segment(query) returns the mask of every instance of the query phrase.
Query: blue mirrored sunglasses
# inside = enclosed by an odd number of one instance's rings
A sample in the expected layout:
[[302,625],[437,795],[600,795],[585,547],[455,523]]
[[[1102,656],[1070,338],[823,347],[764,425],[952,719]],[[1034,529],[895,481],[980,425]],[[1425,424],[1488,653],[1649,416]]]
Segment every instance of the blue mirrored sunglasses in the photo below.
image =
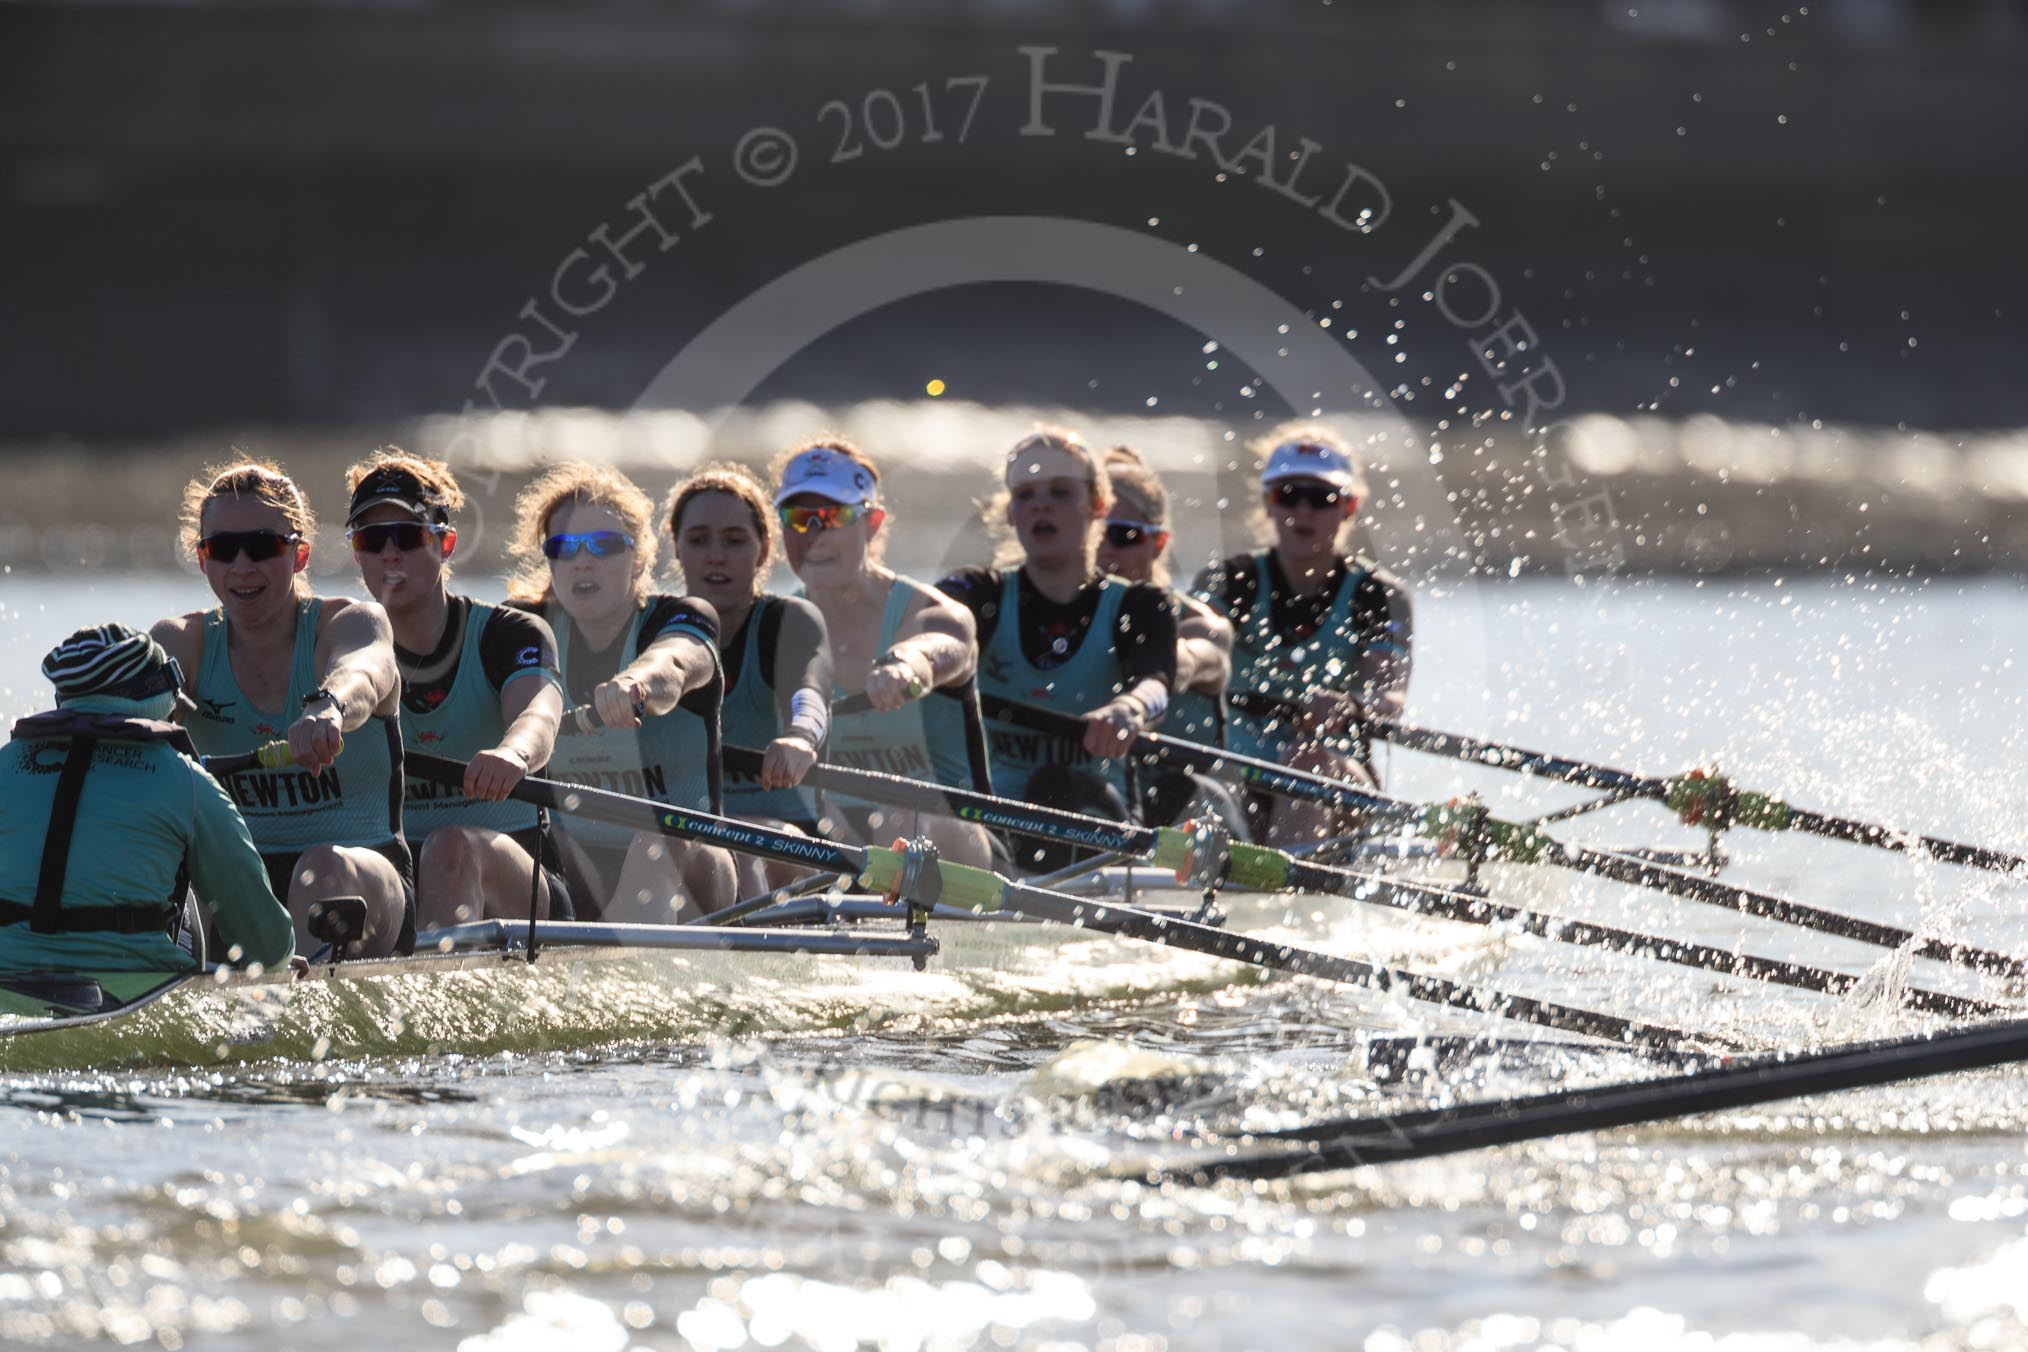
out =
[[628,552],[636,546],[632,535],[616,531],[595,531],[587,533],[568,533],[551,535],[544,541],[543,552],[546,558],[553,561],[572,559],[582,550],[587,551],[595,558],[605,558]]

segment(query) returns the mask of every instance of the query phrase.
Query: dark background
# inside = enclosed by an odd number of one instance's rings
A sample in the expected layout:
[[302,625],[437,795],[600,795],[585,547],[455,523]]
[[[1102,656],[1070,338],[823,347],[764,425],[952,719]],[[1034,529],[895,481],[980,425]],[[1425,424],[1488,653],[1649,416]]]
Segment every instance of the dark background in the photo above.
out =
[[[1845,0],[1799,8],[1708,0],[1459,0],[1393,5],[1254,3],[584,3],[0,5],[0,438],[148,438],[226,424],[334,425],[462,409],[491,350],[566,255],[649,184],[697,154],[713,223],[655,261],[592,319],[539,402],[625,407],[679,344],[727,306],[797,263],[882,230],[975,213],[1041,213],[1101,221],[1196,244],[1318,315],[1339,299],[1373,370],[1387,325],[1404,320],[1413,377],[1457,372],[1466,351],[1424,304],[1360,291],[1367,274],[1392,275],[1421,245],[1451,198],[1481,219],[1458,252],[1487,267],[1542,333],[1569,380],[1571,409],[1960,428],[2028,424],[2021,315],[2027,313],[2028,17],[2021,4]],[[927,372],[966,398],[1137,410],[1159,389],[1164,413],[1218,412],[1231,387],[1199,382],[1201,337],[1109,300],[1059,288],[982,287],[890,306],[817,343],[758,393],[826,401],[919,396]],[[1090,100],[1051,102],[1054,138],[1025,138],[1028,45],[1056,45],[1066,77],[1095,77],[1094,48],[1133,53],[1118,122],[1159,87],[1179,128],[1192,95],[1226,104],[1240,138],[1272,121],[1286,152],[1304,135],[1386,183],[1396,214],[1369,238],[1345,233],[1242,178],[1220,183],[1211,164],[1085,142]],[[840,125],[817,114],[826,99],[847,99],[975,72],[991,78],[972,135],[824,164]],[[764,192],[732,177],[731,146],[761,122],[793,130],[804,154],[793,184]]]

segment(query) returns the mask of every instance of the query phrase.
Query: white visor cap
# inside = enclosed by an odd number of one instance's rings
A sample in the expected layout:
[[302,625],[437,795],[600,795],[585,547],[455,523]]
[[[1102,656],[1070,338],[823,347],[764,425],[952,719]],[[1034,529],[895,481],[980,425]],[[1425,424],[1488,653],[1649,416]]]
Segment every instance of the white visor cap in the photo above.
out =
[[780,486],[773,499],[778,507],[794,496],[809,494],[842,504],[854,505],[876,500],[876,483],[871,471],[833,448],[815,447],[794,456],[783,469]]
[[1353,461],[1343,452],[1329,445],[1313,441],[1292,441],[1276,446],[1262,469],[1259,482],[1264,486],[1290,479],[1319,479],[1339,489],[1351,488],[1358,483],[1358,471]]

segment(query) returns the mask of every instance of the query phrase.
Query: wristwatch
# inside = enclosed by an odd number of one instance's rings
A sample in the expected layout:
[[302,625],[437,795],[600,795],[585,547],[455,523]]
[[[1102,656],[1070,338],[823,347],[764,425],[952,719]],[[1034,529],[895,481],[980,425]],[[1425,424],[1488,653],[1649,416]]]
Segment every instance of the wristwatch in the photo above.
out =
[[313,704],[322,701],[328,701],[342,713],[342,704],[335,695],[326,687],[320,686],[304,697],[301,707],[306,710]]

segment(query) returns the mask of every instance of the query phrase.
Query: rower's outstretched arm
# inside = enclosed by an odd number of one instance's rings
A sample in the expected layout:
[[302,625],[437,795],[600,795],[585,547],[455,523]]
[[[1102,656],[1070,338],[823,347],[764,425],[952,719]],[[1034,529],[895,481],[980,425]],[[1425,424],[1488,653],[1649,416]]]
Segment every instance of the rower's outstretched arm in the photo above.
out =
[[664,633],[606,685],[593,693],[596,701],[609,686],[627,698],[627,705],[639,704],[650,716],[664,714],[674,709],[685,695],[708,686],[719,667],[716,645],[707,638],[685,631]]
[[554,679],[544,679],[531,675],[511,681],[500,693],[501,712],[508,725],[498,746],[475,753],[469,760],[464,793],[477,801],[501,801],[525,775],[546,765],[553,751],[564,702],[561,689]]
[[354,731],[376,712],[390,708],[401,684],[395,655],[391,627],[383,609],[373,601],[326,601],[326,619],[319,636],[321,684],[340,714],[342,731]]
[[316,603],[323,608],[317,643],[317,664],[320,686],[288,729],[287,739],[293,761],[314,772],[334,762],[343,747],[344,734],[360,728],[377,712],[394,713],[400,682],[389,621],[377,603],[326,599]]
[[921,613],[922,632],[896,643],[894,650],[922,658],[929,666],[926,688],[937,689],[960,685],[974,674],[977,664],[976,623],[970,611],[938,592]]
[[969,610],[934,590],[925,599],[916,617],[918,631],[895,641],[889,651],[878,658],[868,676],[866,692],[876,710],[891,710],[932,690],[960,686],[975,673],[977,662],[976,624]]
[[535,614],[504,607],[490,615],[478,646],[487,680],[498,693],[504,733],[498,744],[471,755],[463,788],[466,796],[477,801],[500,802],[525,775],[546,765],[552,753],[564,702],[556,640],[548,622]]

